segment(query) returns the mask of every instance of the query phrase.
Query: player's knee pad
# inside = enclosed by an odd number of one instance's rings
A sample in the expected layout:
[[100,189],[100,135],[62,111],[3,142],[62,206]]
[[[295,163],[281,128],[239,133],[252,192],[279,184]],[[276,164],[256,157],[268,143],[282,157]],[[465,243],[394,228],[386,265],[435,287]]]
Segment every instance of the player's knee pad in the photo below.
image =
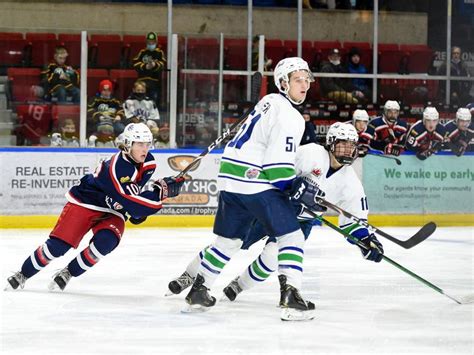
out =
[[218,236],[213,246],[220,250],[225,251],[226,254],[230,254],[229,256],[240,250],[241,247],[243,242],[241,239],[234,239],[226,238],[219,236]]
[[52,257],[57,258],[64,255],[71,247],[70,245],[63,241],[57,238],[51,237],[45,242],[45,244],[46,248],[43,248],[45,252],[49,252]]
[[95,248],[100,254],[98,257],[104,256],[108,254],[114,250],[118,245],[120,240],[115,233],[108,229],[104,229],[98,231],[94,236],[91,241],[91,249]]
[[286,234],[276,238],[277,240],[279,249],[280,249],[285,246],[295,246],[301,248],[303,248],[305,239],[303,233],[300,228],[298,229],[293,232],[289,233]]

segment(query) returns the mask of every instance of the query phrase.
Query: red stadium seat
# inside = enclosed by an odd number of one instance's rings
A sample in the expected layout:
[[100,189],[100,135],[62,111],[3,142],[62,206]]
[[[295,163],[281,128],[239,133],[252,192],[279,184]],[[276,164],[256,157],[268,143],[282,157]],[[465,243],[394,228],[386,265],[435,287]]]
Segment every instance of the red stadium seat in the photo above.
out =
[[27,44],[26,40],[23,39],[23,34],[21,33],[0,32],[0,66],[6,66],[4,67],[14,66],[18,66],[22,65],[25,59],[25,48]]
[[246,84],[247,80],[246,76],[234,75],[225,75],[223,82],[223,102],[240,102],[245,101]]
[[80,123],[80,105],[52,105],[52,115],[53,123],[54,127],[60,127],[62,122],[66,119],[71,119],[75,122],[77,130],[79,131]]
[[123,44],[124,48],[123,52],[124,56],[124,62],[128,68],[132,66],[132,60],[137,56],[140,51],[145,48],[146,44],[145,36],[139,35],[123,35]]
[[[302,41],[302,58],[308,62],[310,64],[314,57],[314,53],[313,44],[311,41]],[[283,44],[286,50],[286,54],[285,57],[293,57],[297,56],[297,41],[295,40],[284,40]],[[275,66],[278,63],[274,63]]]
[[398,84],[398,80],[394,79],[380,79],[379,82],[379,95],[381,99],[381,101],[385,102],[387,100],[397,100],[397,102],[400,98],[400,89]]
[[265,56],[272,60],[273,62],[272,66],[274,67],[281,59],[285,58],[286,52],[286,50],[283,44],[283,41],[278,39],[267,39],[265,42]]
[[28,43],[29,51],[29,65],[36,67],[45,67],[53,60],[55,49],[59,44],[56,37],[56,34],[50,33],[26,33],[26,40]]
[[87,71],[88,75],[87,80],[87,97],[91,97],[97,94],[100,81],[104,80],[109,78],[109,73],[107,69],[88,69]]
[[129,69],[117,70],[114,69],[110,70],[110,79],[115,83],[115,87],[114,91],[117,98],[121,100],[125,100],[132,92],[134,82],[137,80],[138,76],[134,69]]
[[411,73],[427,73],[432,61],[434,53],[432,49],[425,45],[400,45],[400,50],[403,55],[408,55],[408,71]]
[[10,82],[12,87],[12,91],[13,101],[20,102],[24,102],[30,100],[36,100],[37,98],[33,92],[32,87],[40,84],[40,78],[41,70],[37,68],[8,68],[7,72],[8,78]]
[[81,53],[81,34],[58,34],[58,43],[63,46],[67,49],[68,53],[67,63],[76,69],[80,67]]
[[29,145],[40,144],[41,137],[45,137],[51,133],[53,125],[51,105],[47,104],[29,104],[27,105],[18,105],[16,109],[19,127],[17,128],[18,141],[23,142]]
[[98,68],[120,68],[121,64],[122,52],[122,41],[119,35],[91,35],[90,40],[89,49],[90,47],[90,57],[91,66]]
[[224,61],[226,69],[235,70],[247,70],[247,39],[224,38]]
[[217,39],[213,38],[189,38],[187,44],[187,60],[188,68],[205,69],[217,69],[219,61],[219,45]]
[[400,62],[403,56],[402,52],[400,52],[398,44],[390,44],[378,43],[379,62],[379,66],[378,71],[381,73],[397,73],[400,68]]

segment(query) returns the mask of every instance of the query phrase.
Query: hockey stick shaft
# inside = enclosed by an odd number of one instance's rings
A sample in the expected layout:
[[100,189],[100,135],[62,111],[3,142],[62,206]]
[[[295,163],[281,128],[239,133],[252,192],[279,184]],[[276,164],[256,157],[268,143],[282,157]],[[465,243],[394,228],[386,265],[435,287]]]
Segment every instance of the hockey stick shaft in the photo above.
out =
[[378,154],[374,152],[370,151],[368,151],[367,154],[373,156],[388,159],[395,160],[395,161],[397,165],[401,165],[401,160],[393,156],[389,156],[381,154]]
[[224,140],[230,136],[236,127],[240,125],[249,115],[254,109],[258,101],[260,93],[262,78],[261,72],[257,72],[252,75],[251,98],[251,107],[246,110],[228,129],[224,131],[222,135],[220,136],[214,141],[198,156],[175,177],[180,178],[182,177],[195,166],[199,163],[201,159],[211,152],[217,146]]
[[423,226],[417,233],[407,240],[403,241],[392,236],[380,229],[370,224],[365,220],[359,218],[337,206],[321,198],[317,198],[317,202],[322,205],[327,207],[341,214],[362,226],[363,226],[383,237],[400,246],[406,249],[410,249],[423,241],[429,237],[436,229],[436,223],[430,222]]
[[[451,296],[445,293],[444,290],[418,275],[385,255],[382,255],[383,260],[384,260],[417,280],[439,293],[449,298],[455,302],[459,304],[463,304],[462,302]],[[338,232],[343,235],[347,239],[348,239],[360,247],[365,249],[369,249],[363,244],[359,240],[330,222],[324,218],[320,217],[318,218],[324,222],[324,223],[334,230]]]

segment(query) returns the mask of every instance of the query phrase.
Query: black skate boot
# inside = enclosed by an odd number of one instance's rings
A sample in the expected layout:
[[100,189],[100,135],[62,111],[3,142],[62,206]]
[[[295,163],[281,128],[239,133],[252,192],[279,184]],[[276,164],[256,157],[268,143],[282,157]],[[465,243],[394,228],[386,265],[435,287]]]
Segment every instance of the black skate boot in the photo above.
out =
[[168,288],[169,289],[165,296],[169,296],[175,294],[179,294],[184,290],[193,284],[194,280],[194,278],[190,276],[188,272],[185,271],[182,275],[177,278],[173,280],[169,283]]
[[215,305],[216,299],[209,294],[209,290],[204,284],[205,280],[202,275],[198,274],[188,294],[185,299],[189,306],[182,311],[186,313],[193,312],[198,312],[207,311],[211,307]]
[[53,281],[49,284],[48,289],[52,291],[59,288],[62,292],[64,290],[70,280],[72,276],[67,267],[57,272],[53,277]]
[[282,275],[279,275],[280,289],[281,293],[280,302],[280,306],[282,309],[281,315],[281,319],[286,321],[299,320],[310,320],[314,318],[314,313],[315,307],[314,303],[304,300],[297,289],[286,282],[287,280],[286,276]]
[[23,290],[27,278],[19,271],[14,274],[7,279],[8,283],[6,287],[5,286],[5,290],[9,290],[11,289],[15,290],[19,288]]
[[226,297],[231,301],[235,301],[236,298],[238,294],[242,292],[243,290],[238,283],[239,277],[238,277],[229,283],[229,285],[224,288],[223,291]]

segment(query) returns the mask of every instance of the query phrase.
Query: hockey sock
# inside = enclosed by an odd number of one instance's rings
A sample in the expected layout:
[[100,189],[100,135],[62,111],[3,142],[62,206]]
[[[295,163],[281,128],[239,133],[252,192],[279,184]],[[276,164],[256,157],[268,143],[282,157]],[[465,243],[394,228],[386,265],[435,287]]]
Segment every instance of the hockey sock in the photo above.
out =
[[291,285],[297,289],[301,289],[303,268],[304,246],[304,236],[300,228],[295,231],[277,238],[278,246],[278,253],[279,273],[287,277],[287,283]]
[[68,264],[68,268],[72,276],[75,277],[79,276],[96,264],[99,260],[116,248],[119,243],[119,239],[113,231],[105,229],[97,232],[92,239],[90,244],[74,259]]
[[51,260],[64,255],[71,247],[71,246],[61,240],[56,238],[50,237],[45,243],[37,248],[25,261],[22,266],[21,271],[24,276],[28,278],[33,276],[40,271],[49,264]]
[[213,244],[206,249],[198,272],[205,278],[204,286],[210,288],[225,266],[234,254],[239,251],[243,241],[239,239],[231,239],[218,236]]
[[243,290],[247,290],[264,281],[277,269],[278,265],[277,257],[278,255],[278,247],[276,242],[268,242],[265,246],[261,253],[256,260],[254,260],[240,276],[238,280],[239,285]]
[[197,275],[202,259],[203,259],[207,249],[210,247],[206,246],[203,250],[200,251],[198,255],[196,255],[186,268],[186,272],[192,277],[195,278]]

